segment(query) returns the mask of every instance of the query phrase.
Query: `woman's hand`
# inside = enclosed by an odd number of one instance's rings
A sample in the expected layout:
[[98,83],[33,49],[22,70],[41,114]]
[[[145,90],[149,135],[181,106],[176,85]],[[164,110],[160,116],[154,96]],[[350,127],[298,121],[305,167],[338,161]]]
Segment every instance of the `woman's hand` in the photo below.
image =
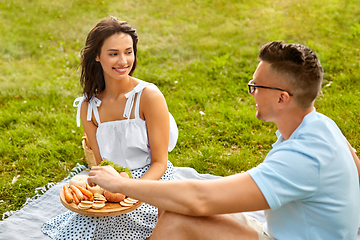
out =
[[114,193],[119,192],[119,187],[124,179],[112,166],[102,166],[101,167],[97,166],[92,167],[90,173],[89,171],[88,184],[92,187],[98,185],[102,188]]

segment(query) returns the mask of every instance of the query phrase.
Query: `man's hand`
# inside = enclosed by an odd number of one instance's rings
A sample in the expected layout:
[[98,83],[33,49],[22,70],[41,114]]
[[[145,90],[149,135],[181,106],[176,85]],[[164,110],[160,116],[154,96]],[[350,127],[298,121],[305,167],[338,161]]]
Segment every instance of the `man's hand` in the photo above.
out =
[[111,166],[94,166],[89,173],[88,182],[88,184],[92,187],[98,185],[103,188],[109,191],[114,193],[119,192],[119,186],[121,182],[121,181],[125,179]]

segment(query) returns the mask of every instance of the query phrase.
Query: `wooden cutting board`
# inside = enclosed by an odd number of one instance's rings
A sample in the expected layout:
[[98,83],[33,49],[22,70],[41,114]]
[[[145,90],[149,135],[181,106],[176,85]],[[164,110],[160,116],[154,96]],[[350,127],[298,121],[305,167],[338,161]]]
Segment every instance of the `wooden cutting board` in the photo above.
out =
[[85,209],[79,209],[77,205],[73,202],[74,203],[68,203],[65,198],[64,195],[63,189],[61,189],[60,196],[61,203],[68,209],[74,212],[84,215],[97,217],[114,216],[119,215],[130,212],[136,209],[141,206],[142,202],[139,201],[131,206],[127,207],[123,207],[118,203],[114,203],[106,202],[105,206],[101,209],[97,210],[92,208],[84,210]]

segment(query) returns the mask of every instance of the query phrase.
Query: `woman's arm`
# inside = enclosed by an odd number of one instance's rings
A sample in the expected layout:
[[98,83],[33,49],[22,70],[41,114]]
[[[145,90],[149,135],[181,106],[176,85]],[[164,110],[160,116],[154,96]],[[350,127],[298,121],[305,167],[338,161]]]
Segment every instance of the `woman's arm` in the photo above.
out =
[[96,165],[99,165],[102,160],[101,157],[98,145],[96,138],[96,134],[97,126],[92,122],[94,121],[87,121],[87,116],[88,102],[83,100],[80,113],[80,116],[84,130],[85,134],[87,135],[88,141],[90,145],[87,147],[91,148],[94,154],[96,161]]
[[169,138],[170,130],[169,115],[168,110],[165,99],[161,92],[154,86],[148,85],[143,91],[141,96],[140,113],[140,117],[146,120],[146,123],[151,154],[151,165],[147,172],[140,179],[148,179],[157,180],[161,178],[165,172],[167,167],[168,151]]

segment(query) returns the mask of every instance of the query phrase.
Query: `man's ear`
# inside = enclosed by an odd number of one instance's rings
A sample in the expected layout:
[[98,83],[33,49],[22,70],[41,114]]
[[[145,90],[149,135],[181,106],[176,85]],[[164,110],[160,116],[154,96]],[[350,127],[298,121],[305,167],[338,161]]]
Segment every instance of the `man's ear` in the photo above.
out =
[[288,94],[290,93],[288,93],[284,91],[285,92],[280,92],[279,98],[278,99],[278,103],[280,108],[283,108],[287,105],[289,101],[291,96]]

